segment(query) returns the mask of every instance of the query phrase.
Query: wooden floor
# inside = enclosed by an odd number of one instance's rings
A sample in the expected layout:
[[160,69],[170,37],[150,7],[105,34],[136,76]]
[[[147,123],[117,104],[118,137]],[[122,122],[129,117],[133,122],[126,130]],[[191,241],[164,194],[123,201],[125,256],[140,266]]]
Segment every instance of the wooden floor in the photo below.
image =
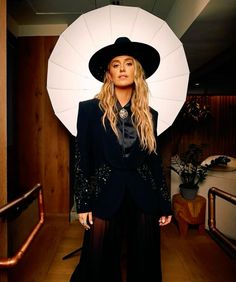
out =
[[[207,233],[203,235],[199,235],[196,229],[192,228],[190,229],[186,238],[180,238],[176,225],[173,223],[162,228],[162,258],[163,282],[234,282],[236,275],[236,259],[231,258],[211,239]],[[77,222],[71,223],[64,217],[48,217],[44,225],[39,234],[32,244],[30,249],[22,260],[14,270],[9,271],[9,282],[68,282],[70,276],[79,260],[80,251],[72,257],[63,261],[62,259],[65,255],[80,247],[82,242],[83,230]]]

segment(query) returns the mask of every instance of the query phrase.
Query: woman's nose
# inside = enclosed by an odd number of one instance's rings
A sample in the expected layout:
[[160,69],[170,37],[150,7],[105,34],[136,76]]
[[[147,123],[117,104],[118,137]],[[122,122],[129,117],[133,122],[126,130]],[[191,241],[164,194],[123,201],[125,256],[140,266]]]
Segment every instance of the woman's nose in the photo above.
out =
[[125,65],[121,64],[120,67],[120,71],[122,71],[120,72],[125,71]]

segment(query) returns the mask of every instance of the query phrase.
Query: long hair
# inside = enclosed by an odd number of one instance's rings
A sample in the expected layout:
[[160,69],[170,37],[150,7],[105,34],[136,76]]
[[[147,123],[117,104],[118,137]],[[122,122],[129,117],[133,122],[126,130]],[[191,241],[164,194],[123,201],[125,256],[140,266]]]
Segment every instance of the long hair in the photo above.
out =
[[[133,92],[131,98],[131,110],[132,114],[131,116],[132,122],[137,131],[140,142],[142,149],[146,150],[147,149],[149,153],[156,152],[156,138],[155,140],[152,118],[149,107],[148,98],[149,93],[148,86],[146,82],[144,73],[143,69],[141,65],[138,61],[134,59],[134,79]],[[102,118],[102,122],[105,129],[105,123],[106,117],[109,121],[112,129],[119,139],[119,134],[117,128],[117,105],[116,107],[117,99],[114,90],[114,85],[108,78],[105,74],[104,83],[100,92],[95,96],[100,100],[99,103],[100,108],[104,111]]]

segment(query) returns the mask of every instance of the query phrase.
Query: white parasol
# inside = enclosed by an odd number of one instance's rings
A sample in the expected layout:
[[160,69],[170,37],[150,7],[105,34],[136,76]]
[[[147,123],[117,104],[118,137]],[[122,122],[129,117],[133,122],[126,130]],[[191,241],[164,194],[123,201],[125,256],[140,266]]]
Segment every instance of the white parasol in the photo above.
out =
[[172,124],[184,103],[186,98],[189,75],[189,70],[185,54],[182,43],[176,36],[165,21],[140,8],[123,6],[109,5],[86,13],[81,16],[70,25],[60,36],[48,62],[48,67],[47,88],[52,105],[56,115],[66,127],[74,136],[78,133],[76,128],[79,102],[85,100],[93,98],[99,91],[101,87],[101,82],[97,81],[89,72],[88,63],[90,58],[95,52],[103,47],[114,43],[117,38],[123,36],[127,37],[132,41],[142,42],[150,45],[157,49],[160,55],[160,65],[158,69],[152,76],[147,79],[150,91],[150,106],[159,112],[158,125],[158,134],[160,134]]

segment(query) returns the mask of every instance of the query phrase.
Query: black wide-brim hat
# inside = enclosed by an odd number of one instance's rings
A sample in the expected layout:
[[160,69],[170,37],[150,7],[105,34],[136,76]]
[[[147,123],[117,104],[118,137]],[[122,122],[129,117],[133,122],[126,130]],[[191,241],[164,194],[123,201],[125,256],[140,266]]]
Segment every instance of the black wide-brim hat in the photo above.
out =
[[147,44],[138,42],[134,42],[130,41],[127,37],[119,37],[114,44],[109,45],[97,51],[91,58],[89,62],[89,68],[92,75],[98,80],[102,82],[104,81],[104,76],[107,69],[108,65],[113,58],[118,56],[125,55],[131,56],[139,61],[140,65],[141,64],[145,74],[145,78],[150,77],[157,69],[159,65],[160,61],[160,56],[157,50],[151,46]]

